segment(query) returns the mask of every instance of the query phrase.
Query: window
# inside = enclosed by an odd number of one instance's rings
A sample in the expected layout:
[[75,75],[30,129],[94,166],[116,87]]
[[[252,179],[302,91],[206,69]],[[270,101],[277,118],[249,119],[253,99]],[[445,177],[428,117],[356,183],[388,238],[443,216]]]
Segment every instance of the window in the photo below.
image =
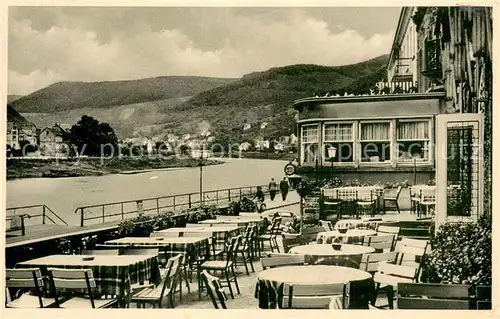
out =
[[55,142],[60,143],[63,141],[62,137],[60,136],[56,136],[55,138]]
[[430,126],[430,120],[420,120],[418,121],[398,121],[397,126],[398,157],[398,162],[411,162],[415,159],[418,161],[428,161],[429,159]]
[[[354,144],[353,123],[337,123],[335,124],[325,124],[324,131],[324,142],[323,147],[324,161],[332,161],[337,163],[346,162],[353,162],[354,158]],[[336,152],[336,156],[332,159],[328,157],[328,149],[331,147],[335,147],[337,151]]]
[[315,163],[317,159],[319,151],[318,144],[318,125],[305,125],[307,126],[302,126],[301,131],[301,145],[302,163]]
[[389,162],[391,158],[391,138],[390,122],[365,123],[360,123],[360,134],[361,156],[361,162]]

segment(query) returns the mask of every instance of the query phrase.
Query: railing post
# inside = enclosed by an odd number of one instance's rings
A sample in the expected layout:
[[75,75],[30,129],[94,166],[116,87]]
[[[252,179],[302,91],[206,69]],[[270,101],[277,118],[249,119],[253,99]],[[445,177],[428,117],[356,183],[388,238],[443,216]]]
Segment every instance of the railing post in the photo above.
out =
[[191,194],[189,194],[188,197],[188,205],[190,209],[192,205],[191,202]]
[[220,203],[219,202],[218,198],[219,199],[218,193],[218,189],[216,192],[216,204]]
[[123,202],[121,202],[121,211],[122,221],[124,218],[124,211]]
[[102,205],[102,214],[103,224],[105,221],[105,207],[106,206]]
[[229,189],[228,192],[228,202],[231,202],[231,189]]
[[42,211],[43,209],[42,218],[42,224],[45,224],[45,216],[46,212],[45,205],[43,205]]
[[176,196],[174,196],[173,199],[173,209],[175,212],[176,206]]
[[80,208],[81,220],[81,227],[85,226],[84,225],[84,208]]
[[156,198],[157,211],[158,215],[160,213],[159,202],[159,198]]
[[243,189],[239,188],[239,198],[241,201],[242,197],[242,190]]

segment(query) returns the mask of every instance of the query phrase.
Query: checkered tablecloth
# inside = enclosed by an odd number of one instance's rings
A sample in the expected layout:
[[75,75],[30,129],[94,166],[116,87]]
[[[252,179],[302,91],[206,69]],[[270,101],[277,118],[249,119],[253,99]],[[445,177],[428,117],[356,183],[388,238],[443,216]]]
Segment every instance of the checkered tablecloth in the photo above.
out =
[[95,293],[98,295],[116,295],[123,303],[130,295],[131,285],[146,281],[153,283],[160,283],[160,277],[157,259],[152,256],[137,256],[123,255],[119,256],[95,255],[93,260],[85,261],[82,255],[52,255],[19,263],[15,267],[35,267],[41,269],[42,275],[47,276],[47,268],[79,269],[90,268],[96,281],[96,289]]
[[196,261],[198,257],[204,256],[210,253],[209,237],[180,237],[162,238],[160,241],[158,237],[125,237],[119,239],[107,241],[106,244],[112,245],[116,245],[120,247],[135,247],[140,246],[157,247],[162,249],[166,252],[172,252],[184,253],[187,257],[188,263],[192,264]]
[[377,234],[377,232],[373,230],[355,229],[350,229],[345,233],[340,233],[337,231],[320,232],[317,236],[317,243],[320,244],[342,243],[347,244],[362,244],[365,236],[373,236]]

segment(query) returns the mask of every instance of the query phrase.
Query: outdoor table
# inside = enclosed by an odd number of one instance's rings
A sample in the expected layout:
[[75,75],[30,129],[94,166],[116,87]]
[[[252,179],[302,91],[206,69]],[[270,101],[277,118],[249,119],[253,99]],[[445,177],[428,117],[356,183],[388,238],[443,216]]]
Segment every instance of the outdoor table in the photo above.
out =
[[367,219],[345,219],[341,220],[338,220],[335,225],[333,229],[345,228],[349,229],[362,228],[366,228],[375,230],[376,229],[378,224],[384,222],[383,220],[381,221],[371,221]]
[[263,222],[264,224],[264,219],[253,217],[242,217],[234,216],[231,218],[218,219],[214,219],[204,220],[197,223],[202,224],[204,224],[212,226],[228,225],[236,224],[240,229],[244,229],[247,225],[251,224],[255,224],[262,225]]
[[163,238],[159,237],[126,237],[107,241],[104,243],[111,245],[117,245],[118,247],[137,246],[143,246],[163,248],[166,251],[184,253],[188,259],[188,263],[192,265],[196,261],[198,257],[203,255],[208,256],[210,252],[209,237],[173,237],[169,238],[167,237]]
[[153,256],[139,255],[95,255],[93,260],[83,260],[83,255],[52,255],[17,263],[16,268],[29,268],[31,267],[40,268],[43,276],[47,276],[47,268],[53,268],[76,269],[82,269],[91,268],[96,282],[96,289],[95,293],[98,295],[117,295],[121,307],[125,307],[129,301],[132,284],[148,281],[157,285],[161,280],[157,259]]
[[352,268],[337,266],[315,265],[309,266],[292,266],[278,267],[265,270],[259,273],[258,278],[258,282],[255,296],[259,301],[259,308],[264,309],[274,309],[278,306],[282,306],[284,284],[306,284],[310,285],[321,284],[331,284],[350,283],[349,304],[349,309],[368,309],[368,304],[374,293],[374,283],[371,274],[361,270]]
[[175,227],[161,230],[156,233],[177,233],[181,237],[190,237],[185,235],[185,233],[194,233],[192,232],[201,233],[211,233],[215,244],[214,249],[224,248],[223,246],[229,239],[238,235],[240,230],[238,226],[231,224],[223,224],[215,226],[195,227],[187,228]]
[[334,250],[331,244],[311,244],[307,245],[303,245],[294,247],[290,249],[289,253],[305,255],[305,263],[312,265],[334,265],[354,268],[358,269],[361,263],[362,255],[366,253],[374,253],[375,249],[371,247],[358,245],[342,244],[340,250]]
[[336,230],[332,231],[322,232],[318,233],[317,238],[317,243],[320,244],[343,243],[350,244],[362,244],[365,236],[373,236],[378,234],[375,230],[353,229],[348,229],[346,233],[341,233]]

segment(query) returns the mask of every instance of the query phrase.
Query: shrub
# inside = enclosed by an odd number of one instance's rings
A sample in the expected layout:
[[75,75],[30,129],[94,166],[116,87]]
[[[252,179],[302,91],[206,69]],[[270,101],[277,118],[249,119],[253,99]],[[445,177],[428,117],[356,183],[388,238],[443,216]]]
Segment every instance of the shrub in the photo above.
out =
[[427,282],[435,282],[448,281],[452,283],[464,283],[474,285],[478,284],[491,285],[492,241],[491,230],[492,232],[491,216],[485,214],[475,223],[448,223],[441,226],[436,235],[431,240],[432,251],[427,258],[423,266],[423,280]]

